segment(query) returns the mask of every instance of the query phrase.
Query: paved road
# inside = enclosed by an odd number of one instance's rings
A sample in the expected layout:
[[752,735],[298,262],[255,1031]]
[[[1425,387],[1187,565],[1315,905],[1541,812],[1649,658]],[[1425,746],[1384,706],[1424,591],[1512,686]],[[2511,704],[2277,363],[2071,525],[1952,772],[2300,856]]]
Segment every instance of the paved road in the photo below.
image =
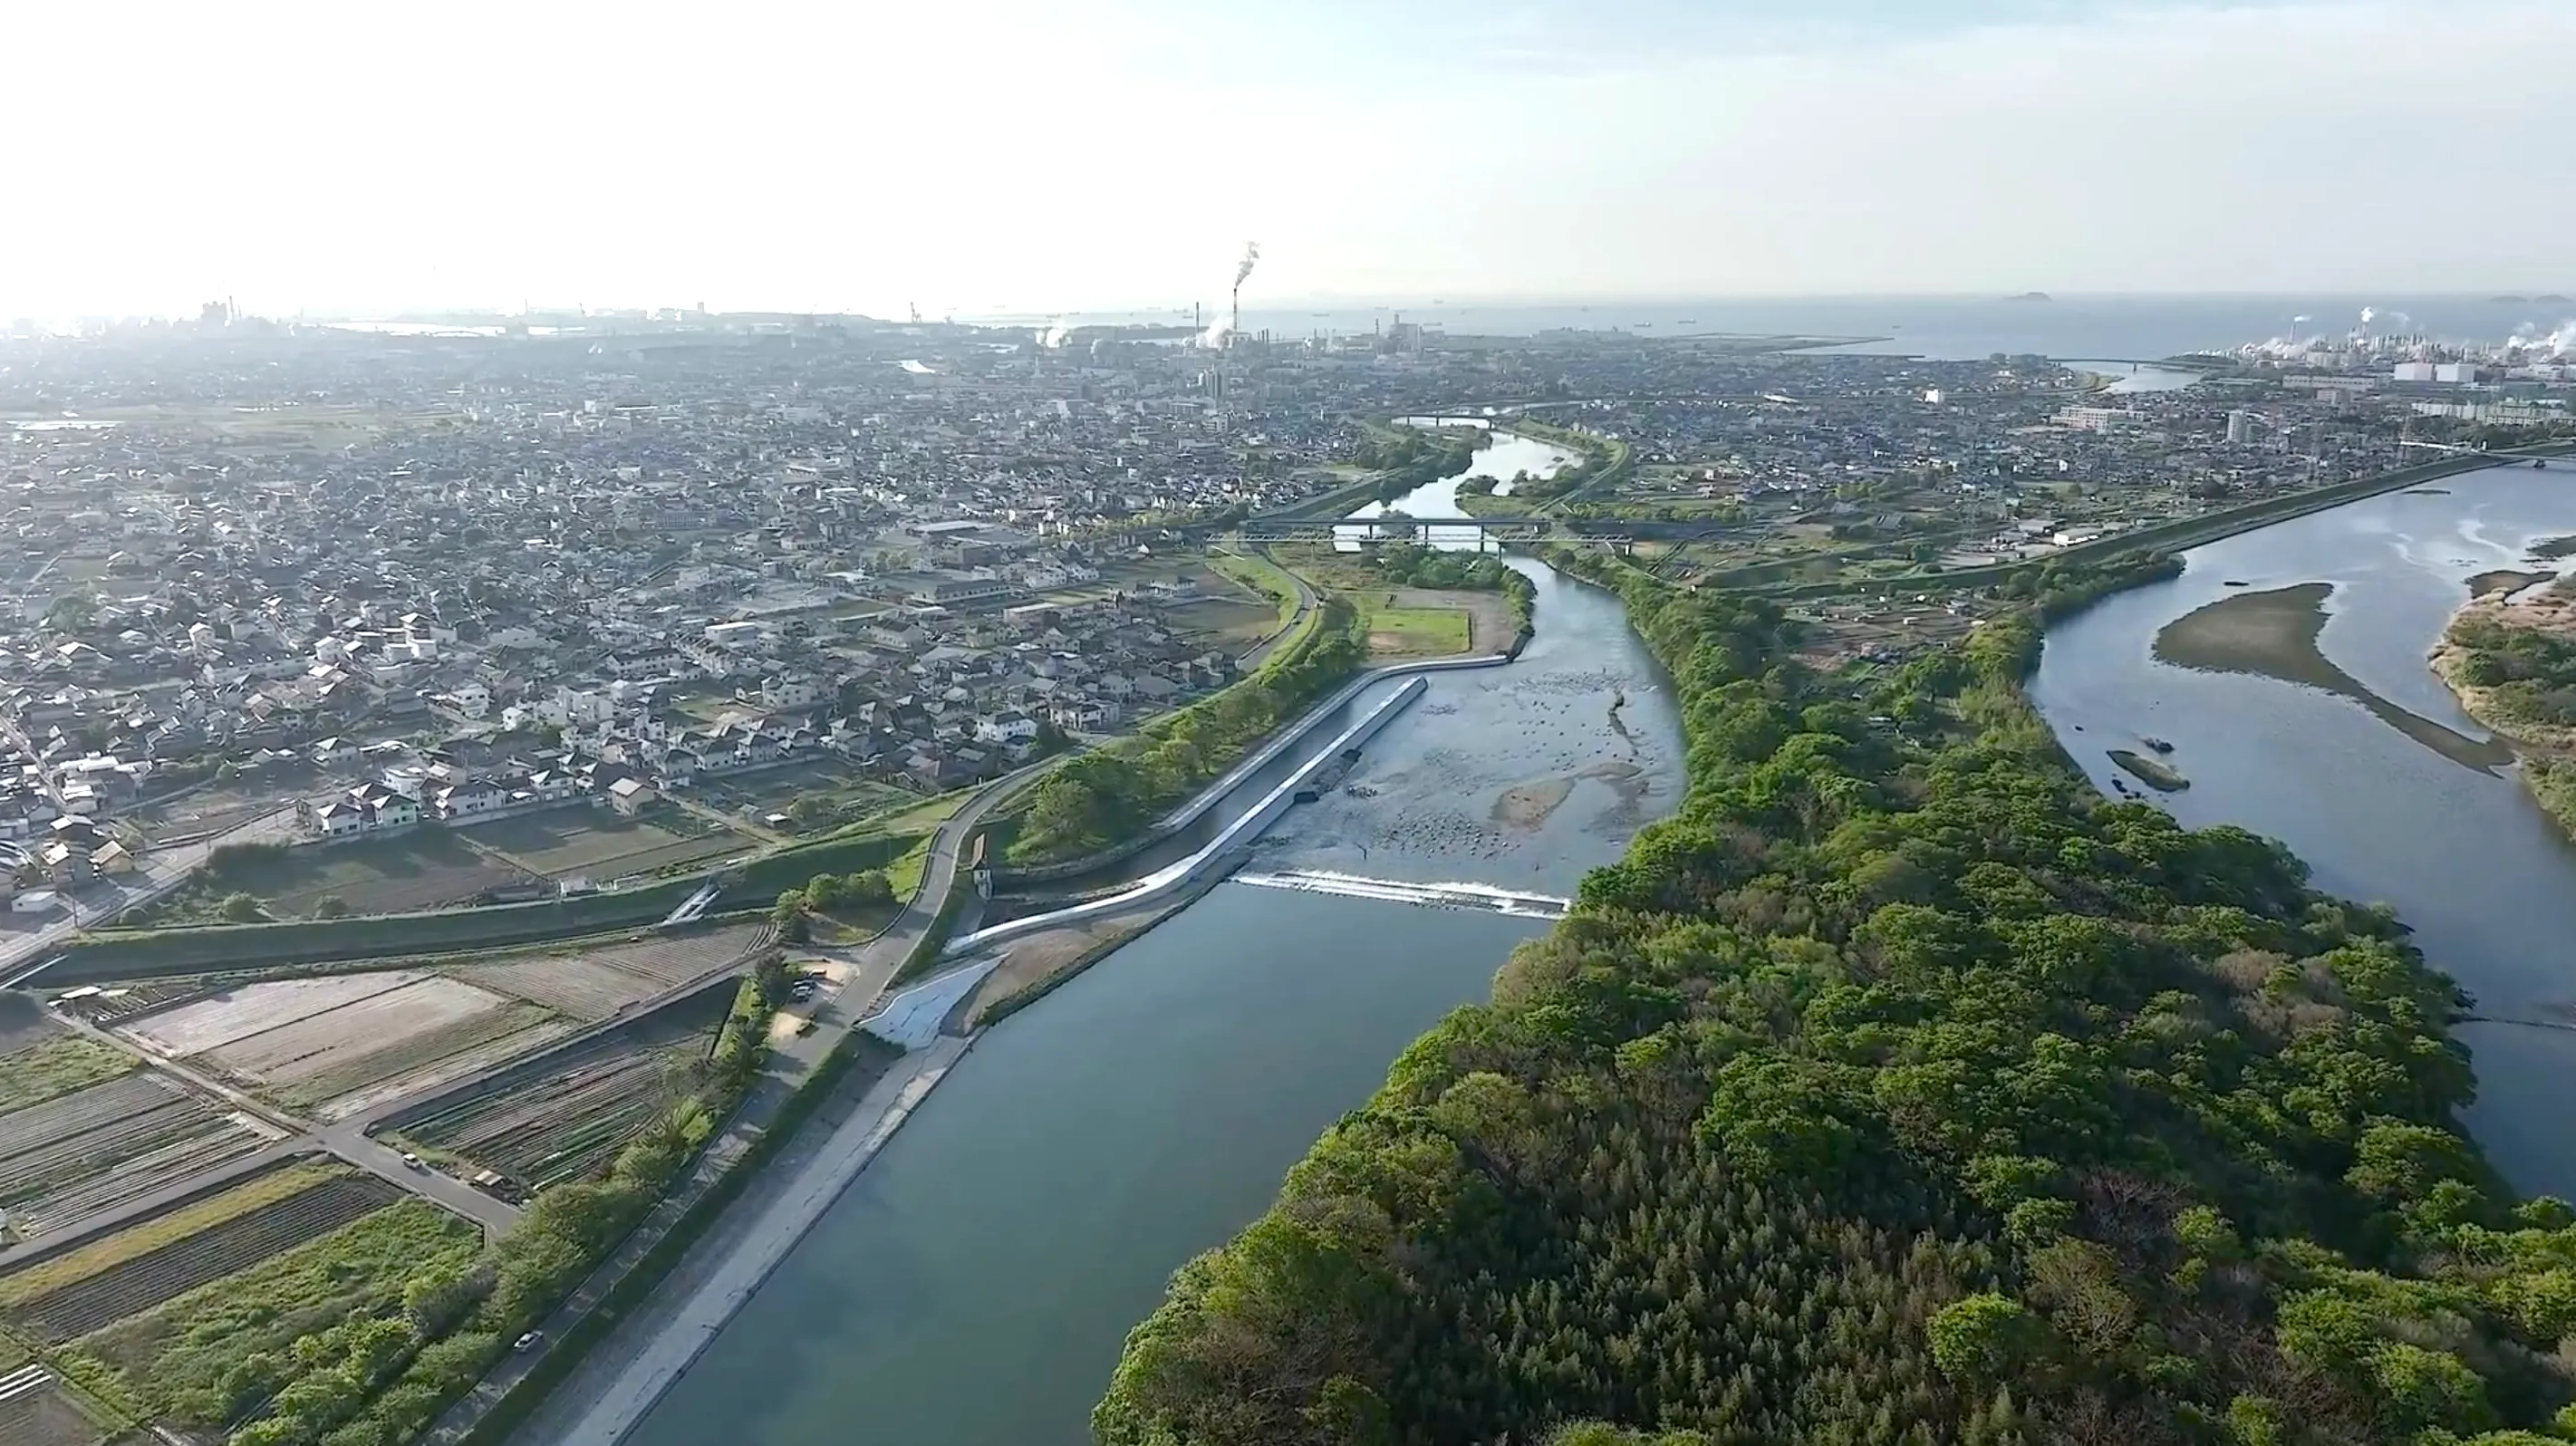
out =
[[218,846],[263,842],[293,835],[294,811],[290,806],[252,820],[232,830],[187,845],[147,852],[139,861],[136,874],[123,880],[106,880],[68,896],[72,911],[33,928],[17,928],[12,917],[0,914],[0,989],[23,983],[76,933],[82,920],[98,921],[153,901],[187,879]]

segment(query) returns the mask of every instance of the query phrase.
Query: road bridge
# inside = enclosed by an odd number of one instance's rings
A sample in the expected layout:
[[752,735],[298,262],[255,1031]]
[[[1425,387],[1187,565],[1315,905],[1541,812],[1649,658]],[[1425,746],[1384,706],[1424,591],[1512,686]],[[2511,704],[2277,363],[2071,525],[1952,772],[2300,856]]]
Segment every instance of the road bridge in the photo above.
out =
[[1538,515],[1500,514],[1479,517],[1402,515],[1378,518],[1249,518],[1241,525],[1241,535],[1247,543],[1330,540],[1346,537],[1365,542],[1413,540],[1428,531],[1452,537],[1470,529],[1486,541],[1524,541],[1544,539],[1555,530],[1551,519]]

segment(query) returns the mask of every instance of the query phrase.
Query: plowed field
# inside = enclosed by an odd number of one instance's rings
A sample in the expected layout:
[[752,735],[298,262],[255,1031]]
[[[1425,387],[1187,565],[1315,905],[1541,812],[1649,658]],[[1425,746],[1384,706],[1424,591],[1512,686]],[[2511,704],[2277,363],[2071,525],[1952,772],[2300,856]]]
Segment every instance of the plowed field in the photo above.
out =
[[36,1298],[19,1307],[15,1315],[52,1342],[73,1339],[158,1306],[185,1293],[326,1234],[400,1198],[399,1188],[368,1174],[340,1177],[141,1255],[121,1265]]

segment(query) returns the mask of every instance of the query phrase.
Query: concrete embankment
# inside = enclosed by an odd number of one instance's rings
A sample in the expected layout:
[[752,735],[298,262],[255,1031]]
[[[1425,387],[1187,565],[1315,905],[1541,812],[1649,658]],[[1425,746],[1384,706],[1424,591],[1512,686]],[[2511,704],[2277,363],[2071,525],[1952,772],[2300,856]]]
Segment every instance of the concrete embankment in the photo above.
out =
[[540,1423],[524,1434],[533,1446],[616,1446],[689,1368],[741,1306],[764,1284],[813,1226],[970,1047],[971,1039],[942,1038],[907,1056],[873,1086],[856,1112],[798,1168],[795,1178],[723,1257],[720,1265],[686,1295],[655,1303],[650,1340],[568,1423]]
[[1208,845],[1121,891],[1064,908],[1012,920],[957,938],[944,951],[954,958],[1050,928],[1129,910],[1191,886],[1239,845],[1270,826],[1295,803],[1297,792],[1365,743],[1429,689],[1425,677],[1411,677],[1261,799],[1250,810],[1226,825]]
[[997,869],[996,886],[1011,889],[1081,877],[1117,865],[1187,829],[1246,782],[1301,742],[1327,719],[1371,687],[1390,678],[1435,672],[1499,666],[1514,659],[1526,641],[1524,636],[1506,654],[1432,660],[1383,666],[1357,675],[1157,823],[1134,838],[1083,858],[1045,865]]

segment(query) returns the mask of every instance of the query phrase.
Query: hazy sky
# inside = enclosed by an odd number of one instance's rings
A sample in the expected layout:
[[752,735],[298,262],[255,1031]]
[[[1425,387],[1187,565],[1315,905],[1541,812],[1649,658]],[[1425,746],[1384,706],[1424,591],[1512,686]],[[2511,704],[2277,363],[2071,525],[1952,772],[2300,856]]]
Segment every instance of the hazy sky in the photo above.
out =
[[9,5],[0,130],[11,142],[0,199],[0,316],[179,310],[229,292],[254,311],[580,303],[970,313],[1220,303],[1245,239],[1266,249],[1246,302],[1879,292],[2576,289],[2576,151],[2563,132],[2576,0],[1528,0],[847,0],[823,3],[111,3]]

